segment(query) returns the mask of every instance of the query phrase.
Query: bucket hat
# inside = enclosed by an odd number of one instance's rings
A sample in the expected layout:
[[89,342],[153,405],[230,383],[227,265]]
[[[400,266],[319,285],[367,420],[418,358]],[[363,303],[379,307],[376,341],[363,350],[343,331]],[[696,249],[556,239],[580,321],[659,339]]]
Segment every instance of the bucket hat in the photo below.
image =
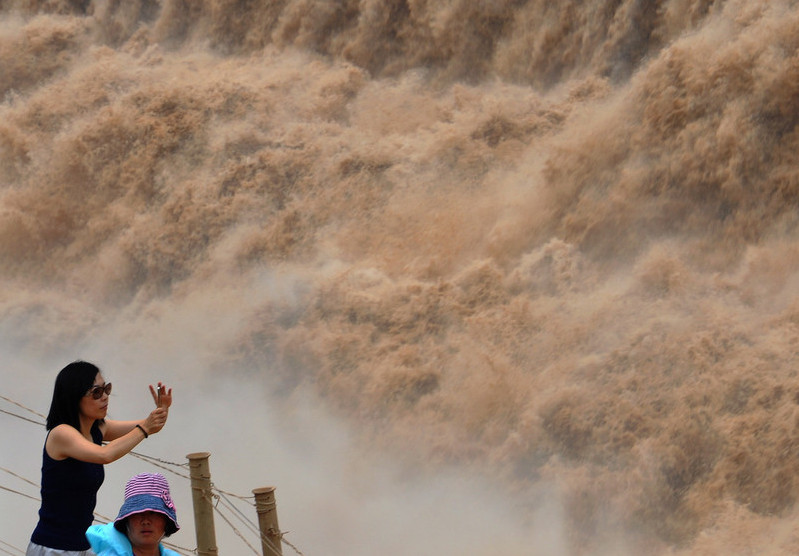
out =
[[134,476],[128,482],[125,489],[125,499],[117,517],[114,522],[114,527],[121,532],[125,533],[125,520],[132,515],[147,511],[153,511],[163,514],[167,519],[165,525],[165,535],[169,536],[180,528],[177,522],[175,507],[170,495],[169,484],[163,475],[156,473],[143,473]]

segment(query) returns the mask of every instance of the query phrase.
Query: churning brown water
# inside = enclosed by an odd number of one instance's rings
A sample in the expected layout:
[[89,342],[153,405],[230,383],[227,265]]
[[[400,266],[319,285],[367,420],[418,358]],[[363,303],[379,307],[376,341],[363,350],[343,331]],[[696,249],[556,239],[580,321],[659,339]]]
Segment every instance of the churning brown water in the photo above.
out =
[[[105,334],[120,341],[167,342],[220,373],[262,383],[284,401],[301,388],[317,394],[373,450],[404,457],[410,468],[462,468],[493,478],[515,500],[521,521],[537,519],[549,493],[557,492],[565,554],[795,554],[799,549],[795,507],[799,493],[799,212],[799,2],[774,0],[563,0],[277,0],[265,3],[225,0],[0,0],[0,324],[7,349],[57,355]],[[529,554],[544,553],[531,535]]]

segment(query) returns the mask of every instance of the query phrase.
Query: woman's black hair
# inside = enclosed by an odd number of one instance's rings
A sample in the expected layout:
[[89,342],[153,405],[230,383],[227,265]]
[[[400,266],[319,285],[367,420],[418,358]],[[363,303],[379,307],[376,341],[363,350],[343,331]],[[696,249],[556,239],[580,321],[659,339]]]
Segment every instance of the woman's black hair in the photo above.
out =
[[96,375],[101,371],[96,365],[83,361],[76,361],[69,364],[60,371],[55,381],[53,396],[46,424],[46,429],[50,430],[61,424],[69,424],[80,431],[79,407],[81,399],[93,385]]

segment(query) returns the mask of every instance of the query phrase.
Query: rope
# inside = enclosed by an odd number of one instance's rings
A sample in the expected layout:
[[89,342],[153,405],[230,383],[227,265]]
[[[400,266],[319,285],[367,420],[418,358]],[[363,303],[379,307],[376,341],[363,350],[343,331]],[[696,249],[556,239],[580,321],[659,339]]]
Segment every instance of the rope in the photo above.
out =
[[[177,463],[144,454],[140,454],[133,452],[129,453],[135,454],[144,459],[149,461],[158,462],[162,464],[169,465],[176,467],[183,468],[188,468],[190,464],[186,463]],[[186,478],[190,478],[189,476],[183,475]]]
[[0,395],[0,399],[2,399],[19,407],[46,420],[46,416],[23,405],[15,401],[4,396]]
[[178,546],[173,543],[164,541],[162,539],[161,544],[170,548],[183,555],[188,556],[192,555],[197,553],[197,549],[191,549],[183,547]]
[[227,518],[217,507],[215,504],[213,508],[231,528],[242,540],[250,549],[254,554],[259,555],[259,553],[244,537],[241,533]]
[[258,526],[251,520],[247,518],[244,514],[222,495],[223,496],[219,496],[219,501],[221,502],[239,516],[239,520],[247,526],[251,531],[257,535],[261,535]]
[[1,470],[20,479],[37,488],[39,488],[38,484],[26,478],[21,476],[14,472],[10,470],[0,466],[0,470]]
[[183,474],[177,472],[169,468],[164,465],[160,465],[159,463],[181,467],[185,467],[186,465],[170,462],[153,457],[144,455],[137,452],[132,451],[128,453],[142,460],[147,462],[156,467],[166,470],[175,475],[185,479],[190,480],[190,476]]
[[4,486],[0,485],[0,489],[5,490],[24,497],[33,500],[41,502],[41,499],[15,490]]
[[[275,552],[277,552],[276,548],[271,540],[259,531],[259,527],[251,520],[245,516],[241,510],[237,508],[229,501],[224,498],[224,496],[218,496],[218,501],[223,503],[228,508],[238,515],[240,520],[254,533],[258,536]],[[279,533],[280,542],[287,545],[291,548],[300,556],[304,556],[302,552],[293,544],[285,539],[285,536],[289,531],[283,531]],[[218,488],[216,490],[212,482],[211,488],[220,492]],[[219,510],[215,507],[218,512]]]
[[[304,556],[304,554],[294,545],[290,542],[285,539],[284,536],[281,536],[281,542],[287,545],[291,548],[300,556]],[[284,535],[285,533],[281,534]]]
[[[222,512],[217,505],[222,502],[225,507],[234,511],[234,513],[239,514],[239,519],[247,526],[275,553],[281,553],[275,545],[273,541],[259,531],[256,526],[228,501],[223,499],[221,496],[211,493],[211,498],[217,498],[217,503],[213,504],[213,508],[228,525],[255,554],[260,554],[244,537],[236,527]],[[206,490],[198,487],[193,487],[194,490],[198,490],[202,492],[202,497],[209,502],[213,502],[208,497]],[[286,543],[290,546],[302,556],[302,554],[290,543]],[[283,533],[278,533],[282,542]],[[213,484],[211,484],[211,489],[220,490],[214,488]],[[237,497],[242,499],[244,497]]]
[[23,420],[30,422],[35,424],[44,426],[44,423],[39,422],[29,418],[21,416],[17,414],[10,412],[6,410],[0,409],[0,412],[4,413]]
[[[256,555],[260,554],[244,537],[240,531],[236,527],[221,511],[216,504],[213,503],[213,498],[216,498],[218,503],[221,497],[209,491],[209,489],[199,486],[192,485],[191,488],[194,491],[199,492],[201,497],[211,504],[213,508],[234,532]],[[273,542],[268,538],[260,534],[259,530],[254,532],[275,552],[279,553]],[[243,500],[247,498],[244,497],[233,495],[235,497]],[[219,491],[219,489],[215,489],[211,483],[210,489]]]
[[210,488],[215,491],[238,499],[243,501],[254,500],[255,496],[253,495],[248,496],[244,496],[238,495],[234,493],[228,492],[218,488],[212,483]]

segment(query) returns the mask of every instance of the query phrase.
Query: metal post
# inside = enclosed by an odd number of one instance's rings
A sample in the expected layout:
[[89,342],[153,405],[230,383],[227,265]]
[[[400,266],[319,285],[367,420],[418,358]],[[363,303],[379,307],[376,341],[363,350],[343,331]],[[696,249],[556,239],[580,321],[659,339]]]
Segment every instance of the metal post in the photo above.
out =
[[211,486],[211,478],[208,460],[211,453],[205,452],[188,454],[192,493],[195,521],[195,527],[197,543],[197,555],[202,556],[216,556],[218,553],[216,545]]
[[279,528],[276,506],[275,492],[275,487],[263,487],[252,490],[255,497],[256,512],[258,516],[259,526],[261,536],[263,556],[282,556],[282,544],[281,539],[282,535]]

